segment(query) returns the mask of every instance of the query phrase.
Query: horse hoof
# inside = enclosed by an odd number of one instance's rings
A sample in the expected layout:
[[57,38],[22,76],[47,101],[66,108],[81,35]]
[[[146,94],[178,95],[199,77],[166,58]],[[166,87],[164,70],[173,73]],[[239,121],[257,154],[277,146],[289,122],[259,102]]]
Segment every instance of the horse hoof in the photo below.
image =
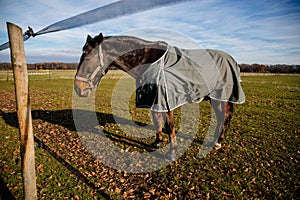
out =
[[214,149],[217,150],[221,149],[222,145],[220,143],[216,143],[214,146]]
[[177,157],[177,153],[176,152],[178,151],[174,150],[170,150],[168,154],[167,155],[169,156],[167,156],[169,160],[174,161],[176,161]]
[[174,153],[173,152],[170,156],[170,160],[172,161],[176,161],[176,154]]
[[155,142],[150,145],[154,148],[160,148],[162,146],[161,143],[160,143]]

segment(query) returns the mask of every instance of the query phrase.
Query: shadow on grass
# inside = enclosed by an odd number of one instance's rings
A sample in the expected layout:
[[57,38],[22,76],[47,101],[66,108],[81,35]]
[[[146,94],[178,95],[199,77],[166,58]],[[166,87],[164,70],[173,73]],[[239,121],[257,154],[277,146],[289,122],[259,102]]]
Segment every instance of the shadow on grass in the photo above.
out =
[[[71,131],[85,131],[80,129],[80,127],[76,127],[74,123],[73,116],[73,110],[69,109],[64,110],[58,110],[54,111],[46,110],[32,110],[32,120],[40,120],[61,126]],[[45,150],[54,158],[60,163],[67,168],[70,172],[74,174],[82,181],[104,198],[109,199],[109,195],[101,190],[91,181],[78,170],[74,167],[66,160],[61,157],[46,144],[42,140],[35,136],[34,141],[39,145],[37,146]],[[123,145],[135,147],[146,150],[150,152],[157,150],[151,146],[152,145],[139,140],[114,133],[113,132],[103,131],[107,138],[114,142],[119,143]],[[14,112],[6,113],[0,110],[0,116],[5,122],[7,124],[16,128],[19,128],[17,114],[18,113]],[[116,123],[112,114],[108,114],[102,113],[97,112],[96,115],[101,126],[105,126],[106,122],[107,123],[117,124]],[[77,110],[77,114],[79,113],[82,118],[83,124],[89,123],[88,118],[83,117],[93,113],[89,111]],[[1,192],[1,194],[8,194],[9,190],[6,189]],[[95,131],[95,124],[90,123],[89,127],[90,125]],[[4,188],[5,184],[1,181],[1,189]],[[126,118],[121,121],[126,123],[126,119],[129,122]],[[165,155],[159,155],[162,157]],[[11,194],[9,195],[13,198]]]
[[[35,120],[40,119],[44,121],[46,121],[53,124],[57,124],[66,128],[70,130],[71,131],[77,131],[78,127],[75,126],[73,118],[73,114],[74,110],[71,109],[66,109],[64,110],[54,110],[56,111],[48,110],[33,110],[32,113],[32,119]],[[1,110],[0,111],[0,117],[2,117],[8,125],[18,128],[18,124],[17,113],[15,112],[6,113]],[[107,123],[116,123],[113,115],[104,113],[96,112],[96,115],[98,119],[100,125],[104,126]],[[87,114],[93,114],[94,112],[82,110],[75,110],[77,113],[75,114],[82,114],[83,116]],[[124,124],[128,123],[128,124],[132,122],[131,120],[120,118],[121,120]],[[141,122],[136,122],[134,123],[140,126],[145,126],[148,125]],[[81,119],[84,121],[84,118]]]
[[14,200],[17,198],[15,198],[7,187],[2,178],[0,180],[0,189],[1,187],[0,194],[0,199],[10,200]]
[[[33,120],[40,119],[47,122],[60,125],[72,131],[76,131],[76,128],[73,122],[72,114],[72,110],[45,111],[39,110],[32,111],[32,116]],[[104,198],[109,200],[110,196],[108,194],[101,190],[78,170],[57,154],[41,140],[34,135],[34,141],[39,145],[37,146],[45,150],[54,158],[65,167],[72,173],[74,174],[82,181]],[[8,125],[18,128],[19,127],[18,123],[17,112],[6,113],[0,110],[0,117],[2,117]],[[7,199],[15,199],[10,192],[1,178],[0,186],[5,189],[1,191],[1,195]]]
[[[99,124],[93,124],[89,121],[90,117],[89,115],[93,115],[95,113],[90,111],[80,110],[75,110],[76,115],[82,116],[81,122],[84,126],[82,129],[79,125],[75,126],[73,118],[73,109],[67,109],[63,110],[57,110],[53,111],[49,110],[32,110],[32,119],[37,120],[39,119],[50,123],[59,125],[71,131],[86,131],[89,127],[94,130],[96,125],[105,126],[106,123],[112,124],[116,124],[113,114],[109,114],[97,112],[96,114]],[[119,142],[125,145],[130,145],[134,147],[145,149],[148,151],[154,151],[153,147],[150,145],[141,141],[122,135],[107,131],[103,130],[103,131],[107,138],[114,142]],[[2,117],[8,125],[18,128],[18,120],[16,112],[7,113],[0,111],[0,117]],[[118,121],[122,121],[124,124],[133,122],[123,118]],[[134,122],[142,126],[147,125],[139,122]]]
[[101,190],[91,181],[78,170],[75,168],[61,157],[54,152],[53,150],[40,140],[36,137],[34,137],[34,141],[37,143],[39,147],[45,150],[54,158],[60,163],[67,168],[70,172],[74,174],[82,181],[91,188],[96,191],[97,191],[97,193],[106,199],[109,199],[110,197],[108,194]]

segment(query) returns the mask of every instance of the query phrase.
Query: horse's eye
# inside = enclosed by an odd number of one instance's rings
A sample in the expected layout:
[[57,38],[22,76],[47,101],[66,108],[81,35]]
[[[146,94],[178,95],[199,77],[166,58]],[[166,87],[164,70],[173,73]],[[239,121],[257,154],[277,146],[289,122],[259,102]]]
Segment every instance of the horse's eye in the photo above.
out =
[[90,55],[89,54],[89,52],[85,50],[84,52],[83,50],[83,54],[86,56]]
[[90,55],[86,55],[85,58],[86,59],[90,59],[92,57]]

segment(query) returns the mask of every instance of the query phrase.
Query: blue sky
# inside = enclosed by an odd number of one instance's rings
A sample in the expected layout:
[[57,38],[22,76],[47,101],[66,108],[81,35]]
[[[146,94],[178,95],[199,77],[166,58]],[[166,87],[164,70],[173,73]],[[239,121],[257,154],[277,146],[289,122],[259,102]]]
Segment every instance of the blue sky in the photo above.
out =
[[[101,32],[105,35],[133,35],[152,40],[165,40],[171,44],[186,48],[209,48],[223,50],[232,55],[239,63],[286,64],[300,64],[300,0],[241,0],[237,1],[227,0],[194,0],[173,5],[113,19],[69,30],[41,35],[30,39],[25,42],[26,59],[28,63],[57,61],[62,62],[78,62],[87,33],[93,36]],[[6,24],[7,21],[17,24],[25,31],[30,25],[36,32],[49,25],[61,20],[98,7],[114,2],[110,0],[33,0],[29,1],[19,0],[0,0],[0,45],[8,40]],[[10,62],[9,50],[0,51],[0,62]]]

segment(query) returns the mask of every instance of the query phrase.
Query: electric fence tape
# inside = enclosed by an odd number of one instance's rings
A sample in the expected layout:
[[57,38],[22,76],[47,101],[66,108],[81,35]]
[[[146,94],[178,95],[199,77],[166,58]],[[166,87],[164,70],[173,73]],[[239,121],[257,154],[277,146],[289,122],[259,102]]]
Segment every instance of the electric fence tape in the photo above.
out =
[[[60,31],[74,28],[79,27],[101,21],[112,19],[118,17],[136,13],[143,11],[149,10],[154,8],[166,6],[171,5],[177,3],[189,1],[190,0],[122,0],[88,11],[66,19],[62,20],[50,25],[35,33],[33,31],[29,26],[29,30],[24,33],[23,38],[24,36],[24,41],[28,40],[31,36],[35,36],[45,34],[47,33]],[[0,51],[9,48],[9,41],[0,46]]]

